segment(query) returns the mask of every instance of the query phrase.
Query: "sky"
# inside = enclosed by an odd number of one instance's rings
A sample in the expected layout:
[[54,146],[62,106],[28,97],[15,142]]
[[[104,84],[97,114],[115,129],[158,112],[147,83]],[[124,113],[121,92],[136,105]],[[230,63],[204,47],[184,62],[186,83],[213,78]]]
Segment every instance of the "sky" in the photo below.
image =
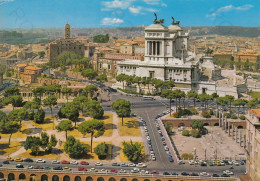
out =
[[125,27],[145,25],[149,25],[153,23],[155,11],[158,15],[158,19],[165,19],[164,25],[170,25],[171,21],[171,16],[180,21],[180,26],[240,26],[255,27],[260,26],[260,0],[0,0],[0,29],[7,28],[33,28],[42,27],[61,28],[68,22],[72,27],[77,28],[104,27]]

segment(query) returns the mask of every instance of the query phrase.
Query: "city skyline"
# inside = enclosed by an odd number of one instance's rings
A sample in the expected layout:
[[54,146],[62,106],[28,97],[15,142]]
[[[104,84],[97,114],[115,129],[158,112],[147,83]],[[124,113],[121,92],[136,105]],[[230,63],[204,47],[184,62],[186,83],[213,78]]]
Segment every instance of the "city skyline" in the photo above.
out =
[[251,0],[247,1],[239,0],[222,1],[210,0],[211,1],[199,0],[193,1],[187,0],[183,1],[179,0],[128,0],[124,1],[118,0],[113,0],[105,1],[101,0],[94,3],[88,0],[78,0],[72,1],[66,0],[62,1],[56,0],[52,1],[48,0],[43,1],[41,0],[36,1],[28,0],[0,0],[1,15],[0,26],[2,28],[25,28],[48,27],[59,28],[63,27],[66,22],[70,23],[72,27],[78,28],[101,27],[125,27],[145,25],[151,24],[154,18],[153,14],[155,11],[158,15],[158,19],[165,19],[165,25],[169,25],[171,22],[171,15],[177,20],[181,21],[181,26],[242,26],[255,27],[260,26],[260,22],[256,19],[260,15],[259,8],[260,2]]

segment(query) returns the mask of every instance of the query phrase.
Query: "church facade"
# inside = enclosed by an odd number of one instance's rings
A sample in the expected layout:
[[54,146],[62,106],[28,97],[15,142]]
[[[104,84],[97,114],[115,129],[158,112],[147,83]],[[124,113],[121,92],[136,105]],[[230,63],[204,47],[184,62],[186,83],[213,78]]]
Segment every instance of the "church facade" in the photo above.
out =
[[54,62],[57,60],[58,55],[65,51],[73,52],[83,57],[85,53],[85,48],[84,44],[72,38],[71,37],[71,28],[69,24],[66,24],[65,26],[64,39],[60,39],[53,42],[49,44],[48,49],[48,57],[49,61]]
[[[155,78],[165,81],[173,81],[175,84],[175,89],[180,89],[186,92],[192,89],[199,93],[204,93],[211,94],[215,92],[222,96],[229,94],[238,97],[237,77],[236,74],[232,73],[233,78],[230,81],[228,77],[223,77],[221,74],[221,68],[214,65],[212,57],[210,57],[203,55],[196,55],[195,52],[188,51],[188,45],[189,33],[185,33],[179,25],[179,21],[175,22],[173,18],[172,24],[167,27],[162,24],[163,20],[157,20],[157,16],[153,24],[145,28],[145,56],[144,60],[126,60],[118,62],[117,67],[117,75],[122,74],[135,76]],[[113,87],[122,87],[121,83],[117,82]],[[137,85],[135,89],[139,89]],[[242,80],[241,84],[243,84]]]

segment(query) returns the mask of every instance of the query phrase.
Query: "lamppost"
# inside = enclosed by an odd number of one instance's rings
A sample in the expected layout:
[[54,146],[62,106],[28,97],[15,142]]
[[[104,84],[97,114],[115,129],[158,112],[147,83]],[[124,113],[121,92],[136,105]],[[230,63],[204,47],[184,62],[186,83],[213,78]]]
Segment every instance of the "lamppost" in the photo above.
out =
[[58,116],[56,115],[55,114],[53,121],[53,130],[55,130],[55,119],[57,121]]
[[206,160],[206,147],[205,149],[205,162]]
[[194,160],[196,160],[196,148],[195,147],[193,148],[194,152]]

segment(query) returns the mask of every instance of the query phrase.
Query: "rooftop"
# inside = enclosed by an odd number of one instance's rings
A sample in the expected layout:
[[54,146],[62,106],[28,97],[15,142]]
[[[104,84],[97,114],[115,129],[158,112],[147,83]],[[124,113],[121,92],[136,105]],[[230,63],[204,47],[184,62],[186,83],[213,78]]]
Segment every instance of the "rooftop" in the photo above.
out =
[[249,111],[255,116],[258,118],[260,118],[260,109],[250,109]]

